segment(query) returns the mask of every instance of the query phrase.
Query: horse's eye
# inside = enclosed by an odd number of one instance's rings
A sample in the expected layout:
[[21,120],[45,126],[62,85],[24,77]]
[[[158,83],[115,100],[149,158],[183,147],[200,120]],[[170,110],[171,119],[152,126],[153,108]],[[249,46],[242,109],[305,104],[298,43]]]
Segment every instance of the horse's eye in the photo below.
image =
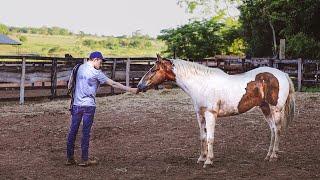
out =
[[159,68],[153,68],[151,71],[151,72],[155,72],[159,70]]

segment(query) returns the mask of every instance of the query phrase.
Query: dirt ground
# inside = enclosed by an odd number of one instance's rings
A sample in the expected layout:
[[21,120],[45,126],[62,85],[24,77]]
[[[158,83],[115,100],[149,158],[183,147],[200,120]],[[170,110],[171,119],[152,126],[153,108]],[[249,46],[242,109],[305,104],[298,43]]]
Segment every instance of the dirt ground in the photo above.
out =
[[[99,164],[91,167],[65,166],[66,138],[69,126],[70,115],[68,110],[69,102],[66,98],[52,101],[30,102],[20,107],[16,102],[0,102],[1,119],[0,128],[0,179],[320,179],[320,107],[320,93],[297,93],[297,112],[296,117],[281,140],[280,145],[280,156],[278,162],[267,162],[263,161],[269,145],[270,131],[259,110],[255,109],[242,115],[224,118],[217,120],[214,148],[215,157],[213,166],[204,169],[201,164],[196,163],[199,153],[199,130],[190,98],[179,89],[152,91],[136,95],[126,93],[121,95],[97,98],[98,107],[92,132],[90,146],[90,154],[99,158]],[[76,145],[76,156],[79,161],[80,147],[81,131],[79,132]]]

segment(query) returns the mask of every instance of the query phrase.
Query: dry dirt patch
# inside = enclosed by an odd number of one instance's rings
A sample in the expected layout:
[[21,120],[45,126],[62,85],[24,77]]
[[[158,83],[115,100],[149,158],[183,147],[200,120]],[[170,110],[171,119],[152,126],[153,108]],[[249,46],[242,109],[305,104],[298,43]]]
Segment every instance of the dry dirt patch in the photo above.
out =
[[[273,179],[303,179],[320,178],[320,134],[320,107],[320,93],[297,93],[297,111],[296,118],[282,138],[280,144],[281,152],[279,162],[263,162],[269,143],[270,133],[268,127],[259,110],[254,110],[239,116],[220,118],[217,122],[214,147],[215,159],[212,167],[205,169],[200,165],[196,163],[199,153],[199,132],[192,104],[190,98],[178,88],[169,90],[151,91],[138,95],[126,94],[97,98],[98,105],[91,137],[90,153],[100,159],[100,164],[96,166],[85,168],[75,166],[65,167],[66,136],[69,128],[69,100],[60,100],[41,102],[32,102],[22,106],[13,103],[0,102],[1,115],[0,134],[0,179],[146,179]],[[81,137],[79,133],[76,145],[76,156],[80,157],[80,141]]]

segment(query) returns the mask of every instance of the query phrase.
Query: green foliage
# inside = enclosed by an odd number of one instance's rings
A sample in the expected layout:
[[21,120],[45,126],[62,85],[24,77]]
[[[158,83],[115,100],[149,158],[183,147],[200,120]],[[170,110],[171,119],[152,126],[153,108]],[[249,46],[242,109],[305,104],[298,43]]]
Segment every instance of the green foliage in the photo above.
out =
[[270,56],[272,55],[272,34],[271,29],[268,22],[269,21],[267,16],[263,14],[263,10],[266,5],[266,1],[254,0],[256,1],[245,1],[240,7],[241,14],[239,20],[242,25],[244,39],[248,45],[246,52],[248,55],[257,57]]
[[230,18],[226,18],[221,14],[217,15],[208,20],[198,21],[194,21],[190,23],[175,29],[169,29],[160,31],[162,34],[157,38],[166,41],[168,48],[165,52],[172,56],[175,52],[178,57],[183,58],[202,59],[200,58],[212,57],[217,54],[222,54],[243,55],[244,53],[245,45],[244,41],[239,37],[241,33],[239,28],[240,24]]
[[86,46],[90,48],[99,48],[112,49],[110,50],[121,48],[119,47],[126,48],[151,48],[152,46],[152,39],[146,39],[145,37],[141,37],[123,38],[113,38],[111,37],[105,40],[100,40],[86,39],[82,41],[82,45]]
[[27,37],[22,35],[17,37],[20,38],[18,39],[22,42],[26,42],[27,41]]
[[221,31],[222,36],[224,40],[224,46],[225,48],[223,52],[224,54],[233,55],[244,55],[245,50],[246,48],[246,44],[244,40],[241,36],[242,31],[241,30],[241,26],[239,22],[231,18],[226,18],[223,16],[222,16],[219,21],[223,21],[225,25],[224,26]]
[[177,2],[180,6],[185,7],[188,12],[190,13],[194,13],[196,12],[206,16],[210,14],[213,15],[218,13],[222,11],[227,11],[231,9],[233,8],[231,7],[237,6],[241,0],[177,0]]
[[82,42],[83,45],[91,48],[95,48],[95,47],[97,43],[97,41],[91,39],[87,39],[83,41]]
[[34,34],[51,35],[64,35],[64,36],[68,35],[72,35],[72,33],[68,30],[63,28],[57,27],[43,27],[39,28],[27,27],[9,27],[9,32],[14,33],[27,33]]
[[9,31],[8,27],[5,25],[0,23],[0,34],[4,34],[7,35]]
[[301,32],[297,34],[290,37],[287,41],[287,53],[289,57],[307,57],[313,59],[320,59],[320,42],[316,42],[313,38],[308,37],[308,36]]
[[305,87],[303,86],[301,90],[303,91],[301,92],[306,92],[313,93],[320,92],[320,87],[319,86],[311,87]]
[[56,46],[54,47],[53,47],[48,50],[48,54],[59,54],[59,52],[61,52],[65,51],[65,49],[60,47],[61,46]]
[[196,8],[197,6],[197,2],[193,1],[191,2],[190,2],[187,4],[189,12],[193,12]]
[[[275,30],[277,44],[280,39],[287,39],[287,45],[290,55],[294,58],[302,57],[300,58],[309,58],[320,57],[314,53],[308,51],[320,51],[318,44],[320,41],[320,23],[319,19],[320,15],[320,0],[307,0],[303,1],[297,0],[280,0],[276,1],[254,0],[243,0],[243,3],[240,7],[241,14],[239,19],[242,24],[244,38],[248,45],[247,53],[253,56],[272,56],[273,41],[272,32],[270,24],[272,24]],[[309,41],[309,43],[305,43]]]
[[238,56],[242,56],[246,55],[244,53],[246,46],[246,45],[243,39],[241,38],[236,38],[228,48],[227,50],[227,54],[238,55]]
[[178,57],[183,58],[190,58],[194,59],[201,58],[210,57],[223,52],[224,46],[223,39],[220,31],[224,25],[215,21],[214,19],[210,19],[212,20],[195,21],[177,28],[175,29],[167,29],[161,31],[162,35],[158,36],[158,40],[159,39],[166,41],[168,48],[166,52],[173,56],[174,51]]

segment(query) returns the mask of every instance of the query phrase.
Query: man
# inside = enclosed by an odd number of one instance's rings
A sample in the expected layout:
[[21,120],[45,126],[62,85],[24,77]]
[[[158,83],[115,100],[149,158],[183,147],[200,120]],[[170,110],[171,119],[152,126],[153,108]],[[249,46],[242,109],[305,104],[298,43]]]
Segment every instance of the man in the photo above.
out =
[[71,105],[71,123],[69,132],[67,140],[67,160],[66,165],[73,165],[77,163],[74,157],[74,145],[79,126],[83,119],[83,124],[81,144],[82,153],[81,162],[77,165],[82,166],[88,166],[93,164],[97,164],[97,159],[89,159],[88,153],[90,137],[90,133],[93,122],[96,106],[95,96],[100,84],[106,83],[112,87],[117,88],[134,93],[137,93],[137,88],[131,88],[123,85],[108,78],[100,69],[102,64],[103,58],[102,54],[96,51],[91,53],[88,61],[80,66],[76,71],[74,78],[75,82],[75,88],[72,96],[73,98],[73,102]]

